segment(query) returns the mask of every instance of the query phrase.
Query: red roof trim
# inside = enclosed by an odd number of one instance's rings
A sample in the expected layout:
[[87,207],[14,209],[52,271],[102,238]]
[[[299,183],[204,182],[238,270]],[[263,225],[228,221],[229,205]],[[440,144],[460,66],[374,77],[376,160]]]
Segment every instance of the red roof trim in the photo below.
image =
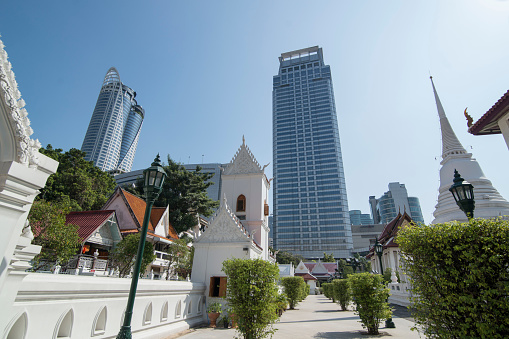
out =
[[501,133],[500,129],[497,124],[495,129],[485,129],[487,125],[496,121],[500,119],[503,114],[507,113],[507,108],[509,105],[509,90],[478,120],[478,121],[468,128],[468,132],[474,135],[478,135],[499,134]]

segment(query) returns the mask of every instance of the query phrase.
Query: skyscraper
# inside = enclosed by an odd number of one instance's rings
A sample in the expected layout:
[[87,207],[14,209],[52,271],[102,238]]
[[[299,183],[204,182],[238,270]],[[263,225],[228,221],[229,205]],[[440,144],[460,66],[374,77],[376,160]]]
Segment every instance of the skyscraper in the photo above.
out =
[[279,72],[273,79],[273,153],[274,175],[274,248],[290,251],[308,258],[322,257],[324,252],[333,253],[336,258],[350,256],[353,246],[338,126],[330,67],[324,63],[322,49],[317,46],[281,54],[279,58]]
[[418,197],[409,197],[405,185],[398,182],[393,182],[388,185],[389,190],[386,192],[378,199],[374,196],[369,196],[369,202],[374,223],[379,224],[389,223],[393,219],[400,213],[402,214],[406,211],[407,213],[414,221],[423,223],[424,221]]
[[93,161],[96,166],[105,171],[122,172],[129,172],[132,166],[145,113],[143,108],[137,104],[135,99],[136,93],[130,88],[122,84],[117,70],[113,67],[108,70],[104,80],[81,150],[86,152],[86,160]]

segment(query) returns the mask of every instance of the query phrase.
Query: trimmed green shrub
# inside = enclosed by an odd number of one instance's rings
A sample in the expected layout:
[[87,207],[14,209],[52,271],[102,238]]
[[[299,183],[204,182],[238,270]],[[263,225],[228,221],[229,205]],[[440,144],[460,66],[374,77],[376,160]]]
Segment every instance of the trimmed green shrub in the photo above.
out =
[[391,283],[392,279],[391,281],[392,269],[389,267],[384,270],[383,279],[384,277],[385,284],[387,284]]
[[346,279],[337,279],[332,281],[332,292],[339,305],[340,305],[342,310],[347,310],[347,307],[351,299],[348,282]]
[[303,278],[299,276],[295,276],[293,277],[284,277],[282,280],[282,284],[284,288],[284,291],[288,299],[290,309],[294,309],[295,307],[301,299],[299,298],[302,296],[303,286],[305,283]]
[[333,302],[335,302],[334,296],[332,292],[332,283],[322,283],[323,294],[324,294],[326,298],[331,299],[332,299]]
[[244,339],[256,339],[260,338],[271,337],[276,330],[272,326],[274,322],[278,320],[277,309],[277,304],[278,290],[276,282],[279,277],[279,270],[277,265],[261,259],[231,259],[223,262],[223,270],[227,276],[227,300],[238,326],[238,330]]
[[428,338],[509,338],[509,221],[500,219],[472,219],[466,223],[452,222],[427,226],[410,225],[399,232],[397,239],[402,252],[404,269],[409,278],[413,288],[412,306],[415,310],[414,317],[416,323]]
[[389,296],[389,289],[387,288],[381,275],[376,275],[369,273],[357,273],[349,276],[347,280],[350,288],[352,299],[356,307],[356,314],[359,314],[361,324],[368,329],[368,334],[378,334],[379,323],[384,319],[390,318],[392,313],[387,302],[386,301]]

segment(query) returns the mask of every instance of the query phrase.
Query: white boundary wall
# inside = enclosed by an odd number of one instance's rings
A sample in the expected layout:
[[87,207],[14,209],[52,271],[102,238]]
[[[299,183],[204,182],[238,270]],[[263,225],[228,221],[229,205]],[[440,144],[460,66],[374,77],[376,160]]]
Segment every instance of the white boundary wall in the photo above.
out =
[[[29,338],[115,338],[119,331],[122,323],[130,287],[131,279],[61,275],[38,273],[31,273],[24,278],[12,308],[12,313],[7,316],[8,324],[4,331],[2,338],[16,339]],[[139,281],[134,307],[131,327],[134,338],[162,338],[205,322],[207,318],[205,310],[204,285],[190,282],[145,280]]]

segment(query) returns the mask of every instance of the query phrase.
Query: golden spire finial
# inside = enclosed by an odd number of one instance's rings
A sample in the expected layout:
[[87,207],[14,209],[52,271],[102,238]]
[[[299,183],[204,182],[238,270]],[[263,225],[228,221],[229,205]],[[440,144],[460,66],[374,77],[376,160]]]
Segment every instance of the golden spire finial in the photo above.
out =
[[464,115],[467,120],[467,127],[469,127],[470,128],[473,124],[473,118],[468,114],[467,109],[469,107],[465,108]]

